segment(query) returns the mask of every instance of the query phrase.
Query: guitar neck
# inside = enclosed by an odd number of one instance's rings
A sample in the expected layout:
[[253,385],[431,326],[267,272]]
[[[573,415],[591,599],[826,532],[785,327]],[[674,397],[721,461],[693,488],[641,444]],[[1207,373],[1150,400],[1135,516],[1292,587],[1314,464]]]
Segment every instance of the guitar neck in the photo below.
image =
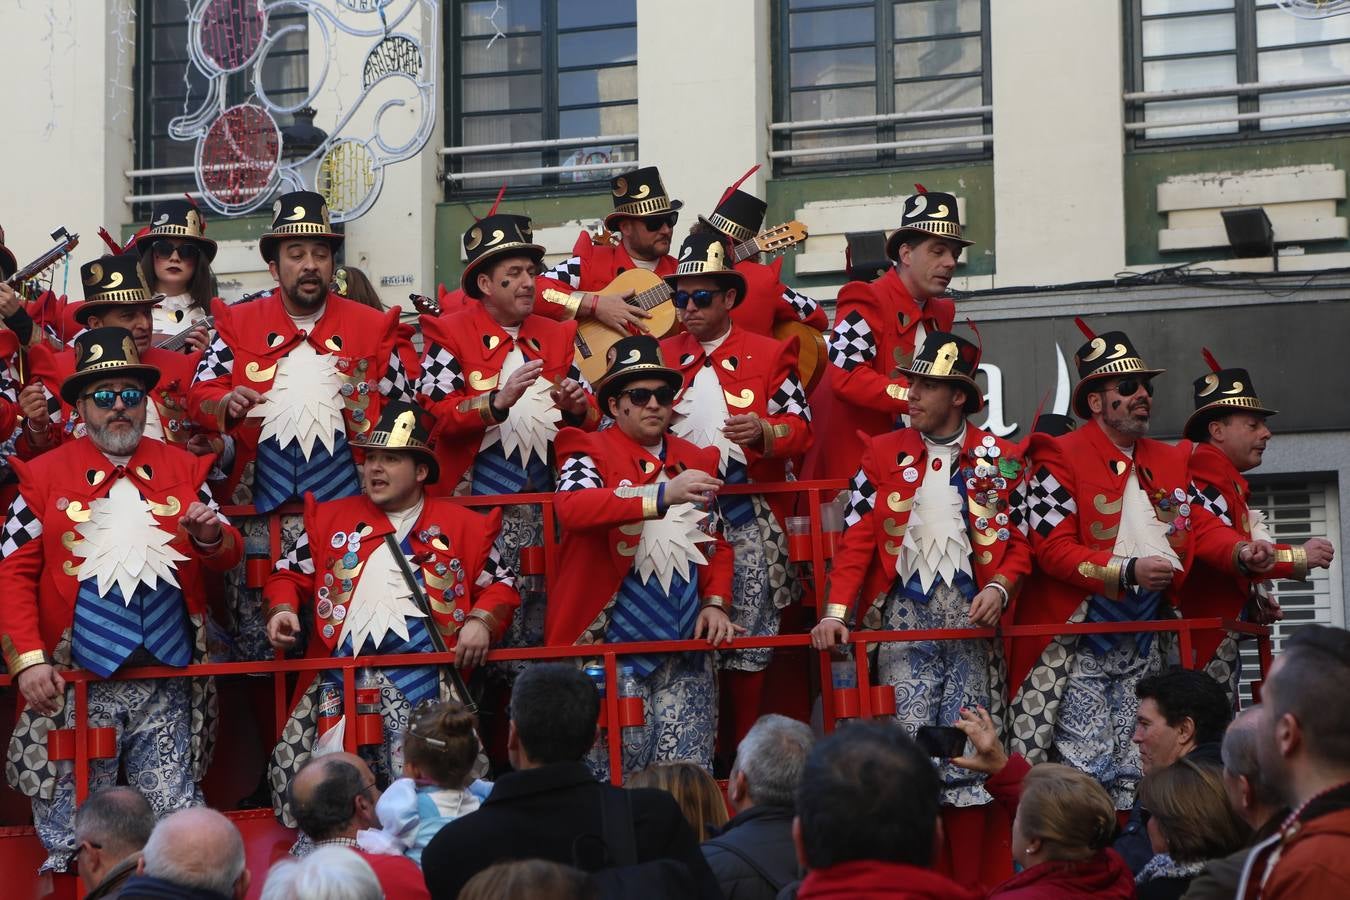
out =
[[750,258],[761,252],[756,237],[745,241],[740,242],[733,246],[731,253],[731,262],[733,265]]
[[[195,323],[177,334],[165,339],[164,341],[156,345],[157,348],[173,351],[177,351],[186,346],[188,334],[197,327]],[[197,323],[205,326],[209,329],[213,324],[213,317],[208,316],[202,322]]]
[[629,303],[645,310],[649,310],[670,299],[673,295],[673,290],[665,281],[661,283],[636,294]]

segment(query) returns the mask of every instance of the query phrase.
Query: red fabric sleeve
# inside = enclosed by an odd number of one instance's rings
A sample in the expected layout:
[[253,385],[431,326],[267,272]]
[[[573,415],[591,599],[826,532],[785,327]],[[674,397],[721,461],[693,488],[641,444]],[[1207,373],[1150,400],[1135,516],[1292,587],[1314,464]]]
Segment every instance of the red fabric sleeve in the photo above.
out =
[[[907,399],[898,399],[887,394],[887,388],[894,382],[906,387],[908,383],[904,378],[889,379],[875,368],[876,357],[870,362],[858,365],[848,372],[837,366],[831,381],[837,394],[854,405],[887,411],[895,415],[906,414],[909,409]],[[836,327],[846,319],[849,313],[856,312],[866,321],[879,347],[882,327],[882,316],[870,284],[862,282],[849,282],[839,292],[835,317]]]

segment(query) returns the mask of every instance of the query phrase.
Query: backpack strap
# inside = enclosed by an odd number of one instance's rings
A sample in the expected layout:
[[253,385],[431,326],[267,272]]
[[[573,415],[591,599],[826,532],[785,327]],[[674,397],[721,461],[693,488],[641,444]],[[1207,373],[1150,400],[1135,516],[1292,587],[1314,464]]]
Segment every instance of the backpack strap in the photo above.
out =
[[607,848],[611,864],[615,866],[631,866],[637,863],[637,853],[630,794],[628,790],[620,788],[602,791],[601,813],[602,821],[602,837]]
[[773,877],[755,860],[743,850],[731,844],[719,843],[713,843],[712,846],[731,853],[742,861],[748,866],[776,892],[781,891],[789,882],[779,880]]

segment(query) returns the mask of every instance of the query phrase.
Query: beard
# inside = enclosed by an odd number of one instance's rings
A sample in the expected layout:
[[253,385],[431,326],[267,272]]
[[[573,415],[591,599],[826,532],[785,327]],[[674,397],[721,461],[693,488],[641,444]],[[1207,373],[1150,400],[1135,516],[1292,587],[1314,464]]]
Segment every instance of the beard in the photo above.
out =
[[1103,413],[1103,419],[1104,423],[1121,433],[1137,436],[1143,436],[1147,434],[1150,427],[1149,419],[1137,419],[1134,415],[1131,406],[1123,401],[1119,409],[1112,409],[1108,406]]
[[[322,279],[315,276],[297,276],[292,282],[283,285],[284,293],[293,303],[302,308],[311,310],[316,309],[326,300],[327,292],[327,286]],[[308,284],[302,283],[307,278],[314,278],[313,282]]]
[[[142,438],[144,429],[143,419],[138,426],[130,417],[118,417],[98,427],[86,421],[86,432],[96,447],[105,453],[115,456],[132,456]],[[113,430],[111,427],[114,422],[125,422],[131,424],[133,428],[122,430]]]

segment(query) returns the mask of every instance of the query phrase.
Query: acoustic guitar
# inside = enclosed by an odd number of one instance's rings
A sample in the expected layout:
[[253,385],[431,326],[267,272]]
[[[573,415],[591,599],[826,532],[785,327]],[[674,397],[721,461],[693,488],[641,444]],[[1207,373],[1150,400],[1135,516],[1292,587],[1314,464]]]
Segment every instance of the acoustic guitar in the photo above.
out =
[[[661,277],[650,271],[638,268],[622,273],[597,293],[608,295],[635,293],[626,302],[648,312],[652,317],[644,322],[650,334],[658,339],[672,335],[680,327],[677,313],[671,300],[674,291]],[[580,321],[576,341],[576,364],[589,383],[595,384],[605,373],[607,350],[626,335],[592,318]],[[789,221],[733,246],[730,255],[732,265],[759,253],[780,251],[806,240],[806,227],[798,221]],[[543,299],[555,302],[565,302],[570,298],[567,293],[550,289],[543,292]]]
[[827,344],[825,335],[811,326],[799,320],[784,320],[773,327],[773,336],[781,341],[794,336],[798,338],[798,348],[797,367],[799,378],[808,396],[812,394],[822,379],[828,360]]

